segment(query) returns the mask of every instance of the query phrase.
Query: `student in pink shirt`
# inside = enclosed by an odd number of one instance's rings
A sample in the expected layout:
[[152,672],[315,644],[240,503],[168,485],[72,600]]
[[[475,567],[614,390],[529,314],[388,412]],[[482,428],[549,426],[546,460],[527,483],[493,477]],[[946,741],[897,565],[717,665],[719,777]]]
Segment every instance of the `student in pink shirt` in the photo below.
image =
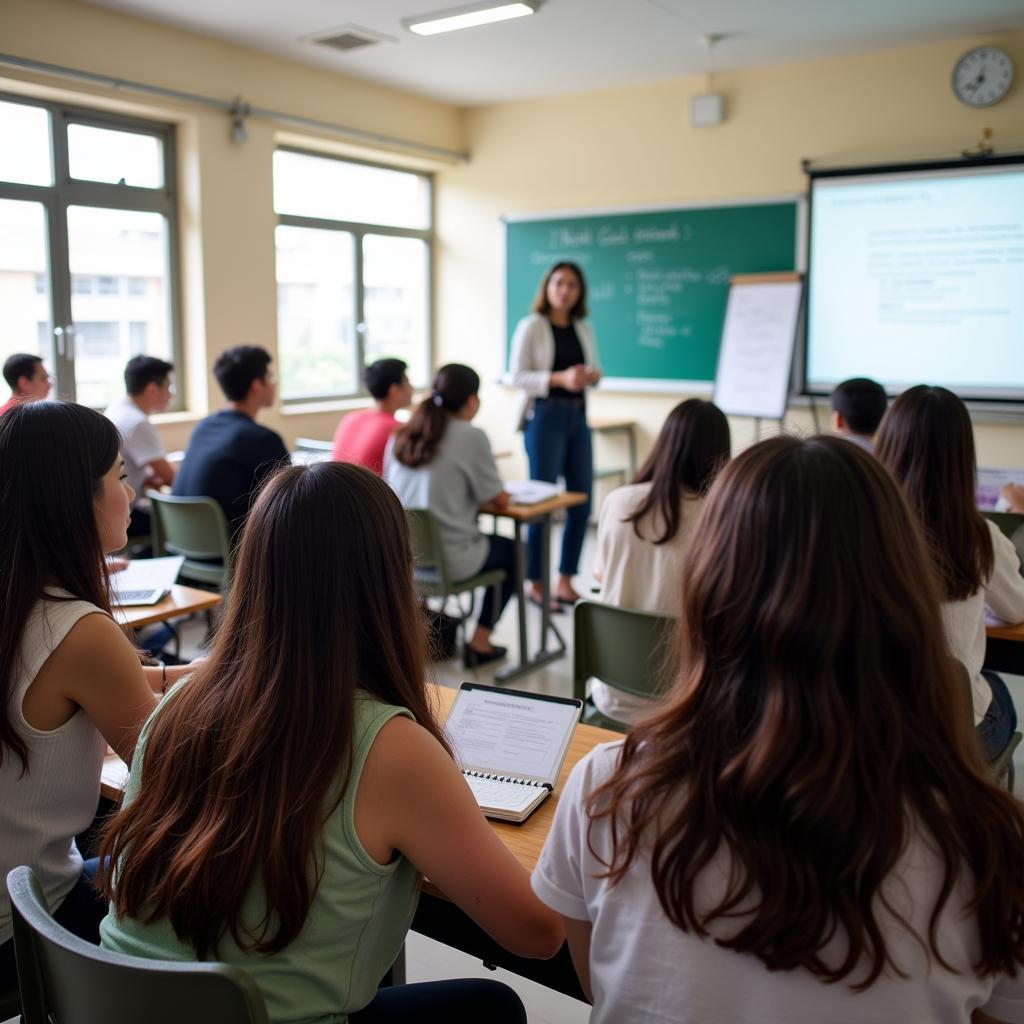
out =
[[364,370],[364,382],[375,403],[375,407],[350,413],[342,418],[334,434],[332,456],[333,460],[356,463],[382,476],[384,451],[388,441],[398,424],[394,414],[398,409],[407,408],[412,402],[412,387],[406,374],[407,363],[397,358],[385,358],[373,362]]
[[34,354],[16,353],[7,358],[3,366],[3,376],[11,390],[11,397],[0,408],[0,414],[22,402],[36,401],[46,399],[51,389],[51,379],[40,357]]

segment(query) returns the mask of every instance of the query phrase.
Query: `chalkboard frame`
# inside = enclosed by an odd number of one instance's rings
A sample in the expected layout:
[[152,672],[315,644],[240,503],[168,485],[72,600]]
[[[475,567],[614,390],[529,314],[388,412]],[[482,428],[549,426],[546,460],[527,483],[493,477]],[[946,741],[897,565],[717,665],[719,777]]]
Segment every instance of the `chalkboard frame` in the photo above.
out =
[[[807,191],[799,191],[735,197],[719,197],[689,201],[619,204],[564,208],[546,208],[508,212],[500,216],[499,259],[498,269],[502,299],[500,312],[503,336],[509,319],[507,286],[508,225],[523,222],[539,222],[553,220],[709,209],[728,209],[746,206],[794,204],[796,213],[794,232],[794,271],[805,275],[807,267]],[[693,380],[666,378],[634,378],[605,376],[599,385],[602,391],[710,396],[714,388],[714,380]],[[502,342],[505,348],[503,382],[510,383],[508,374],[509,340],[507,335]],[[572,259],[572,254],[566,254],[565,259]]]

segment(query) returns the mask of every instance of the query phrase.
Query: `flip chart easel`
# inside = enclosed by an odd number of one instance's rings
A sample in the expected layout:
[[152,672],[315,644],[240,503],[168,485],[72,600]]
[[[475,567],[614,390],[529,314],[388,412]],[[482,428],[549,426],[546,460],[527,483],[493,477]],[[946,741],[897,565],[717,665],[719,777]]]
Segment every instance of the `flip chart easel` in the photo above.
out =
[[735,275],[731,279],[714,386],[714,402],[728,415],[752,417],[755,421],[755,438],[759,439],[761,419],[774,419],[782,422],[788,402],[793,357],[802,297],[802,279],[797,272]]

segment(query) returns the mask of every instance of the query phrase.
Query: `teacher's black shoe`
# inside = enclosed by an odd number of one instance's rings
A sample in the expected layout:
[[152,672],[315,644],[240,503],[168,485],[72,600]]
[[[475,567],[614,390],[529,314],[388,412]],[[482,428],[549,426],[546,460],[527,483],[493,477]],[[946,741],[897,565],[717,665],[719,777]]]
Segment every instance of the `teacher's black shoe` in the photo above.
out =
[[504,658],[507,653],[507,647],[492,645],[489,652],[478,652],[467,644],[463,651],[463,663],[465,668],[472,669]]

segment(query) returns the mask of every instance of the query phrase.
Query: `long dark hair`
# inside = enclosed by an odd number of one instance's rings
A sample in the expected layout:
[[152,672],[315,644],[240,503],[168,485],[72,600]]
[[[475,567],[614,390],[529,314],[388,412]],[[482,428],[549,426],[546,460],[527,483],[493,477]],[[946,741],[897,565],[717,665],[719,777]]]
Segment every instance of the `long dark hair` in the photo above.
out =
[[[699,516],[682,583],[681,674],[664,707],[634,727],[625,740],[617,772],[590,800],[590,816],[610,821],[613,846],[607,877],[618,883],[636,858],[650,856],[651,880],[665,914],[679,928],[705,938],[716,921],[729,934],[713,938],[719,946],[758,957],[771,970],[805,969],[828,983],[846,979],[856,989],[869,987],[887,967],[902,975],[886,941],[881,910],[910,927],[882,890],[915,833],[925,834],[941,868],[941,879],[927,934],[917,937],[944,967],[936,931],[940,914],[961,877],[973,887],[971,910],[978,922],[978,974],[1014,973],[1024,960],[1024,812],[1014,798],[988,780],[967,710],[963,672],[946,649],[937,593],[921,532],[895,482],[875,459],[844,439],[778,437],[749,448],[722,470]],[[699,879],[724,848],[732,864],[721,899],[702,902]],[[837,964],[825,958],[824,949],[838,931],[846,953]]]
[[447,428],[450,415],[461,410],[469,399],[479,392],[480,378],[472,368],[462,364],[453,363],[440,367],[434,379],[431,395],[424,399],[414,411],[408,422],[397,431],[393,451],[394,458],[404,465],[415,468],[429,464],[435,456]]
[[883,419],[876,440],[875,454],[899,481],[910,504],[923,526],[935,569],[938,573],[944,601],[958,601],[968,598],[984,586],[992,572],[994,556],[991,534],[975,503],[976,461],[972,424],[965,404],[946,388],[921,385],[906,390],[895,399]]
[[676,537],[680,524],[681,502],[685,494],[704,496],[718,472],[731,456],[731,441],[728,420],[714,403],[697,399],[689,399],[678,404],[668,415],[650,454],[633,481],[637,484],[652,483],[651,489],[635,512],[623,521],[633,523],[634,533],[642,538],[639,522],[655,510],[660,514],[664,527],[662,535],[653,539],[653,544],[662,544]]
[[93,503],[105,476],[118,457],[120,438],[113,424],[94,410],[71,403],[44,401],[18,404],[0,416],[0,507],[3,525],[0,537],[0,764],[7,755],[18,758],[23,773],[29,770],[27,747],[10,720],[8,711],[12,684],[27,618],[46,589],[59,588],[110,613],[107,577]]
[[570,321],[574,321],[585,318],[587,314],[587,307],[586,303],[587,293],[586,281],[581,268],[577,263],[569,261],[561,261],[552,265],[544,275],[539,285],[531,307],[531,311],[549,317],[551,309],[547,294],[548,285],[553,275],[560,270],[567,270],[573,273],[579,282],[580,290],[579,298],[569,313]]
[[[218,943],[229,933],[238,946],[260,953],[276,953],[294,941],[304,926],[324,865],[320,838],[324,822],[343,796],[351,764],[356,692],[363,691],[383,702],[408,708],[419,723],[445,745],[424,685],[424,630],[412,583],[412,558],[404,512],[393,492],[376,475],[349,463],[280,468],[264,486],[244,526],[228,607],[208,659],[157,714],[145,743],[144,780],[137,798],[107,825],[102,848],[101,884],[118,915],[168,919],[180,941],[192,946],[200,959],[217,955]],[[241,914],[245,898],[254,885],[262,888],[267,913],[256,933],[246,933]],[[324,530],[325,523],[343,524],[344,528]]]

